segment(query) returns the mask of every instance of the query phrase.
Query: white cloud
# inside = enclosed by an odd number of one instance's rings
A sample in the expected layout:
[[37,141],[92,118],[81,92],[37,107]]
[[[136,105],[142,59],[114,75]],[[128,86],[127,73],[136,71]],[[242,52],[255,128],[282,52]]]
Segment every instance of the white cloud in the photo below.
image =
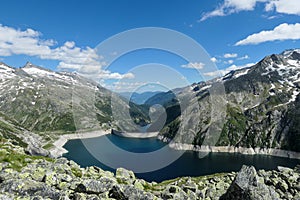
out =
[[215,10],[208,13],[205,13],[200,20],[200,21],[204,21],[209,18],[215,17],[226,16],[224,9],[224,7],[222,6],[220,7]]
[[220,5],[214,10],[210,12],[204,13],[199,21],[203,21],[209,18],[215,17],[218,16],[225,16],[243,11],[250,11],[254,10],[257,4],[260,3],[264,3],[266,11],[270,11],[274,10],[279,13],[300,15],[300,1],[298,0],[224,0],[222,4]]
[[249,64],[242,65],[236,66],[238,65],[232,65],[229,67],[225,69],[215,71],[211,72],[204,73],[205,76],[215,77],[219,76],[223,76],[230,72],[231,71],[240,69],[253,66],[254,65],[256,64],[254,63],[247,63]]
[[75,46],[75,42],[71,41],[66,41],[68,42],[65,42],[64,46],[65,46],[70,49],[74,48]]
[[251,58],[247,55],[237,58],[237,60],[245,60]]
[[300,1],[298,0],[272,0],[268,4],[267,3],[265,8],[267,12],[268,11],[276,10],[276,12],[286,14],[291,14],[300,15]]
[[9,56],[15,54],[23,54],[31,56],[35,56],[38,54],[49,54],[51,51],[49,47],[53,45],[53,41],[49,40],[44,41],[39,39],[40,33],[31,29],[28,29],[24,31],[17,30],[6,26],[2,26],[0,23],[0,56]]
[[236,58],[238,55],[239,54],[233,53],[227,53],[222,56],[225,58]]
[[257,44],[269,41],[282,40],[296,40],[300,39],[300,23],[292,24],[283,23],[276,27],[272,30],[265,31],[265,30],[258,33],[253,34],[244,39],[239,41],[235,44],[236,46],[253,44]]
[[[145,82],[130,82],[122,81],[118,81],[116,82],[112,83],[114,84],[105,85],[105,87],[111,90],[118,92],[130,92],[134,91],[138,88],[142,86],[148,84]],[[104,84],[101,85],[104,86]]]
[[214,77],[224,76],[223,75],[223,74],[221,70],[217,70],[219,71],[208,72],[204,73],[205,76]]
[[134,75],[132,73],[122,74],[116,73],[112,73],[109,71],[102,71],[102,73],[99,73],[97,77],[97,78],[104,79],[130,79],[134,78]]
[[106,64],[103,57],[97,54],[95,50],[89,47],[81,48],[76,46],[75,42],[71,41],[65,42],[63,46],[53,48],[57,41],[51,40],[45,40],[41,39],[41,33],[32,29],[21,30],[10,27],[4,26],[0,24],[0,56],[22,55],[35,56],[41,59],[55,60],[59,61],[58,69],[64,69],[75,70],[84,75],[90,76],[92,75],[99,78],[112,79],[131,78],[133,74],[124,74],[112,73],[102,69]]
[[228,9],[233,11],[230,12],[237,12],[245,10],[253,10],[255,7],[257,2],[263,2],[267,0],[225,0],[224,4],[225,8],[229,8]]
[[279,17],[277,14],[276,16],[274,15],[272,16],[263,16],[270,20],[275,19]]
[[210,60],[215,63],[218,62],[218,61],[216,57],[212,57]]
[[233,64],[234,61],[232,60],[228,60],[227,63],[229,64]]
[[191,62],[185,65],[181,65],[181,67],[185,68],[194,69],[204,69],[202,68],[206,65],[203,63],[199,62],[195,62],[193,63]]
[[225,0],[223,3],[214,10],[210,12],[206,13],[205,12],[200,20],[201,21],[203,21],[209,18],[215,17],[218,16],[225,16],[242,11],[249,11],[254,10],[255,7],[258,2],[265,2],[269,0]]

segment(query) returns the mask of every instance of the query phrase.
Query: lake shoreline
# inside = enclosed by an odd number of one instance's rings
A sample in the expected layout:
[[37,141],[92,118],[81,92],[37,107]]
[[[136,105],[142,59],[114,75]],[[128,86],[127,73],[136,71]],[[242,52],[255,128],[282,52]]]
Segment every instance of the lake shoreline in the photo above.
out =
[[105,131],[103,130],[100,130],[96,131],[86,132],[70,134],[60,135],[58,140],[56,140],[53,144],[54,147],[49,150],[50,155],[55,158],[60,157],[64,154],[68,152],[63,146],[70,140],[80,139],[84,139],[100,137],[106,135],[111,134],[111,131],[109,130]]
[[[64,148],[63,147],[69,140],[82,139],[94,138],[99,137],[110,134],[112,134],[112,131],[110,130],[98,130],[96,131],[86,132],[70,134],[60,135],[58,139],[53,143],[53,148],[50,149],[49,152],[51,156],[55,158],[63,156],[63,154],[68,153],[68,151]],[[135,133],[130,134],[122,133],[122,135],[120,135],[113,133],[115,135],[122,137],[137,139],[138,138],[143,139],[147,139],[155,137],[158,135],[158,132],[153,132],[149,133],[142,133],[139,135]]]
[[239,153],[247,155],[267,155],[281,157],[293,159],[299,159],[300,161],[300,152],[296,152],[278,149],[274,149],[270,148],[271,149],[251,148],[240,147],[226,146],[196,146],[189,144],[175,143],[171,143],[170,142],[169,147],[175,150],[179,150],[190,151],[208,153]]
[[[274,149],[270,148],[269,149],[253,148],[238,147],[228,146],[195,146],[191,144],[175,143],[171,143],[167,145],[172,149],[178,150],[198,152],[207,153],[239,153],[247,155],[267,155],[287,158],[296,159],[300,159],[300,152],[296,152],[278,149]],[[99,130],[90,132],[80,133],[61,135],[58,140],[53,143],[54,147],[49,150],[51,156],[57,158],[55,157],[60,157],[64,154],[68,152],[63,146],[70,140],[80,139],[84,139],[100,137],[105,135],[112,134],[110,130]],[[116,134],[113,134],[121,137],[123,137]],[[148,138],[143,138],[146,139]]]
[[131,138],[147,139],[148,138],[157,138],[157,137],[159,133],[160,132],[150,132],[138,133],[132,132],[134,133],[124,132],[117,131],[113,129],[112,129],[111,133],[120,137]]

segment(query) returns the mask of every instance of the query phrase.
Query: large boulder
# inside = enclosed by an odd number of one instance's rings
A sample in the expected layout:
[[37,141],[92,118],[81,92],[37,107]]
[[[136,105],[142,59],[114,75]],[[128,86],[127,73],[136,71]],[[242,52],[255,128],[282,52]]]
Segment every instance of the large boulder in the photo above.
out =
[[123,192],[120,188],[120,187],[116,185],[117,186],[113,186],[111,190],[109,192],[109,197],[112,198],[119,200],[126,200],[129,198],[125,197],[125,196]]
[[113,188],[113,186],[117,184],[114,179],[103,177],[97,180],[91,179],[87,179],[83,180],[80,184],[78,184],[76,189],[74,190],[77,192],[92,194],[98,194],[103,193],[109,191]]
[[61,193],[55,189],[49,186],[44,183],[31,180],[12,179],[10,180],[4,181],[0,186],[0,193],[8,192],[9,193],[16,194],[19,196],[24,196],[22,197],[29,196],[39,196],[44,197],[43,199],[49,198],[52,199],[58,199],[61,195]]
[[37,147],[32,145],[28,145],[28,146],[25,150],[26,153],[30,155],[39,156],[48,156],[50,155],[49,151],[46,150],[40,147]]
[[272,200],[279,199],[279,195],[270,187],[264,184],[264,180],[263,178],[258,176],[256,171],[254,167],[252,166],[246,166],[244,165],[238,173],[235,179],[228,190],[220,199],[225,200],[233,200],[231,199],[240,200]]
[[116,171],[116,178],[119,183],[128,184],[132,184],[135,180],[136,179],[134,174],[133,171],[127,170],[123,168],[118,168]]

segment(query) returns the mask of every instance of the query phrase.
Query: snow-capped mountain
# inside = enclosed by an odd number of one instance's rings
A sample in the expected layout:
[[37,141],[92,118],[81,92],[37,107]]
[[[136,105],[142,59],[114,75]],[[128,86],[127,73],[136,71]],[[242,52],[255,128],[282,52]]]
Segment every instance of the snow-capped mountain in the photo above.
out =
[[[13,68],[3,63],[0,64],[0,114],[3,114],[3,124],[7,122],[4,118],[7,118],[14,122],[21,128],[37,133],[50,142],[54,139],[55,135],[68,132],[73,132],[77,130],[108,129],[115,126],[112,122],[111,101],[112,92],[102,87],[95,82],[87,79],[75,73],[71,73],[65,72],[61,73],[52,71],[32,64],[28,62],[23,68]],[[143,116],[135,104],[131,104],[131,110],[135,115],[135,119],[142,123],[146,116]],[[121,97],[118,102],[125,108],[127,104]],[[2,127],[0,122],[0,129],[6,127]]]
[[[179,115],[162,130],[160,138],[167,140],[175,137],[176,142],[198,145],[202,145],[205,137],[209,136],[209,132],[214,116],[211,115],[211,96],[210,91],[213,91],[216,86],[223,84],[225,91],[224,100],[226,108],[224,115],[224,120],[220,135],[214,145],[224,146],[274,148],[279,148],[297,151],[300,151],[300,100],[299,96],[300,90],[300,49],[286,50],[280,54],[274,54],[266,57],[252,67],[232,71],[224,76],[207,82],[201,82],[190,87],[173,93],[178,97],[193,93],[196,95],[188,104],[186,111],[195,101],[199,102],[199,111],[190,113],[184,117]],[[192,121],[198,121],[197,131],[189,132],[181,130],[179,125],[180,123],[187,124]],[[164,98],[161,93],[159,98],[164,99],[168,98],[169,94]],[[160,101],[154,97],[150,100],[154,102]],[[171,98],[170,102],[175,102]]]
[[[270,148],[278,148],[296,151],[300,150],[300,49],[284,51],[280,54],[274,54],[266,57],[252,67],[232,71],[224,76],[207,82],[202,82],[164,93],[160,93],[152,97],[146,102],[147,106],[143,107],[131,103],[131,114],[137,122],[144,124],[149,119],[146,112],[149,106],[160,103],[165,107],[167,114],[166,123],[160,134],[159,138],[168,140],[175,137],[175,142],[200,145],[208,141],[204,138],[209,138],[214,141],[214,145],[225,146]],[[54,138],[44,133],[73,131],[77,128],[84,129],[109,128],[119,123],[112,124],[111,98],[112,92],[101,87],[96,83],[73,73],[60,73],[47,70],[29,63],[22,68],[16,69],[0,63],[0,112],[0,119],[7,124],[15,123],[19,127],[39,133],[45,140]],[[210,138],[212,123],[222,123],[221,132],[218,138]],[[212,95],[212,91],[218,91],[221,85],[224,89],[224,95],[220,97],[216,95]],[[211,107],[214,101],[218,103],[224,102],[224,110]],[[126,101],[120,97],[119,99],[120,107],[128,108]],[[126,125],[128,119],[121,116]],[[89,91],[92,96],[83,96]],[[96,115],[96,120],[90,121]],[[11,122],[7,123],[6,117]],[[80,119],[78,122],[74,118]]]
[[[87,90],[97,89],[97,84],[87,80],[75,74],[69,73],[58,73],[27,63],[24,67],[17,69],[8,66],[2,63],[0,66],[1,74],[0,103],[0,110],[8,116],[18,121],[21,125],[30,130],[41,131],[75,131],[74,123],[72,123],[71,111],[72,96],[74,85],[79,86]],[[108,114],[100,113],[106,116]],[[103,101],[102,104],[107,103]]]

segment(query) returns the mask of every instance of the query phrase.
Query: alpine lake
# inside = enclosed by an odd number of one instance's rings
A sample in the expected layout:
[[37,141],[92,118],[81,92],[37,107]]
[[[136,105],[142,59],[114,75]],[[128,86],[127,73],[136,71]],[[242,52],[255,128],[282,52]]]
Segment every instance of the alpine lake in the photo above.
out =
[[[203,157],[199,157],[199,152],[189,151],[180,152],[170,148],[163,142],[155,138],[142,139],[132,138],[125,138],[111,134],[95,138],[69,140],[63,147],[69,151],[65,154],[63,156],[74,161],[83,167],[92,166],[97,166],[107,171],[115,172],[114,168],[108,166],[99,159],[95,158],[92,152],[100,152],[105,155],[108,159],[112,159],[115,161],[121,160],[117,167],[126,167],[128,163],[125,162],[131,162],[130,164],[138,165],[145,161],[142,159],[138,159],[134,161],[120,157],[124,155],[119,155],[118,151],[115,151],[115,147],[117,147],[128,152],[139,153],[147,153],[156,151],[162,148],[166,148],[171,153],[178,153],[182,154],[180,157],[170,164],[154,171],[139,173],[134,172],[136,176],[147,181],[153,181],[160,182],[166,180],[184,176],[198,176],[226,172],[239,171],[243,165],[251,165],[258,169],[272,170],[277,168],[278,166],[282,166],[294,168],[298,164],[300,164],[300,160],[273,156],[265,155],[248,155],[237,153],[209,153]],[[164,166],[164,158],[167,159],[168,155],[157,155],[162,157],[159,159]],[[107,143],[108,139],[111,143],[109,146]],[[155,163],[159,165],[161,163]]]

